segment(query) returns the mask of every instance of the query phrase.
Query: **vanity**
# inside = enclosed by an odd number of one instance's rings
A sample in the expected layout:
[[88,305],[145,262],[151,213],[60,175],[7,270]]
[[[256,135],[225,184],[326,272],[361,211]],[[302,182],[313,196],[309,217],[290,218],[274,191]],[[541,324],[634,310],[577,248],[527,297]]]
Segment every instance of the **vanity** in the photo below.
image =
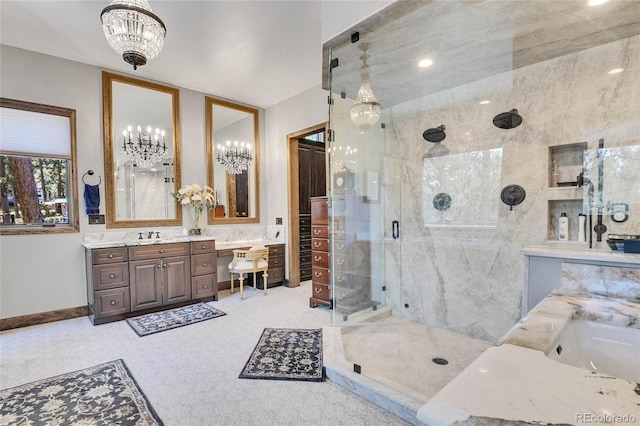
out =
[[94,325],[120,320],[130,316],[164,309],[198,301],[217,300],[218,294],[217,281],[217,255],[214,238],[198,237],[184,237],[167,242],[155,240],[144,240],[124,242],[83,243],[85,251],[86,275],[89,315]]

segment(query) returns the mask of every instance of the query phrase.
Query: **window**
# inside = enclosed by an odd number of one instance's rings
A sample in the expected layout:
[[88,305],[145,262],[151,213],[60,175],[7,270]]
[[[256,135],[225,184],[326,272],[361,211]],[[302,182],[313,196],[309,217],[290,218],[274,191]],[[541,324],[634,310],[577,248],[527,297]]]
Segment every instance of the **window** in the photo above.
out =
[[20,101],[0,98],[0,234],[56,233],[78,232],[78,209],[75,159],[76,143],[75,110]]

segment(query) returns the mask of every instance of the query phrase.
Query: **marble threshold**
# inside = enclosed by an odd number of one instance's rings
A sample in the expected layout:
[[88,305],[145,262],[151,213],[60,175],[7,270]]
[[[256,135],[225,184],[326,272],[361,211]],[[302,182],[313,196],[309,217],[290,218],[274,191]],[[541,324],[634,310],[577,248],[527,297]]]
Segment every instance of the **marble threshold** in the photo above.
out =
[[460,421],[469,424],[485,422],[528,422],[538,424],[576,424],[604,420],[600,423],[633,422],[640,421],[640,384],[614,377],[559,363],[547,357],[558,335],[569,321],[583,319],[624,327],[640,328],[640,302],[628,298],[573,291],[562,288],[553,291],[503,337],[498,344],[483,353],[417,412],[418,421],[431,425],[450,425]]

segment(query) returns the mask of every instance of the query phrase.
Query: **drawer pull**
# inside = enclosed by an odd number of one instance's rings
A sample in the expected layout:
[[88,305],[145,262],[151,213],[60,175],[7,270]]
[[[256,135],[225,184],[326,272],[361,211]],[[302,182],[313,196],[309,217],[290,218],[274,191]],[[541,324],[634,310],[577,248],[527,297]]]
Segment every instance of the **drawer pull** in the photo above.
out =
[[206,263],[202,263],[202,266],[205,267],[208,265]]
[[300,260],[302,262],[306,262],[306,257],[301,257]]
[[108,256],[106,256],[110,259],[113,258],[113,254],[108,254]]
[[337,280],[338,282],[342,282],[346,280],[345,279],[344,277],[338,277]]
[[322,257],[320,256],[314,256],[314,260],[317,261],[323,260],[322,259]]
[[157,268],[162,268],[162,264],[157,264],[157,266],[156,264]]
[[319,278],[320,277],[323,275],[322,272],[314,272],[315,277]]
[[314,289],[315,293],[318,294],[322,292],[322,289],[317,287],[315,288]]
[[164,251],[165,250],[161,249],[160,248],[159,253],[164,253]]
[[321,233],[321,229],[314,229],[314,234],[317,235]]
[[203,289],[207,289],[207,285],[203,285],[203,287],[202,285]]
[[207,247],[208,246],[204,245],[200,248],[202,249],[206,249]]
[[111,279],[115,278],[115,275],[114,274],[110,274],[109,277]]
[[337,262],[338,265],[343,265],[344,263],[344,259],[338,259]]
[[317,248],[321,246],[321,244],[318,240],[317,242],[314,242],[314,247],[315,247]]
[[344,248],[344,244],[336,244],[337,248],[340,250],[342,250]]
[[115,300],[111,300],[110,303],[110,305],[116,305],[116,301]]

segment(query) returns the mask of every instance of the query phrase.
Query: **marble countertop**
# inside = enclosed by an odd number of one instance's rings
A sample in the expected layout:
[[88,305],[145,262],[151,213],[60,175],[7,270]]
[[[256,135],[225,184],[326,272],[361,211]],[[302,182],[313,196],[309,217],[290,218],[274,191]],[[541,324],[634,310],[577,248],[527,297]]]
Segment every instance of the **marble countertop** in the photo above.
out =
[[[600,423],[613,423],[603,416],[625,416],[634,418],[631,424],[640,421],[640,384],[556,362],[546,356],[564,325],[572,319],[587,319],[619,326],[640,328],[640,303],[623,297],[611,297],[559,289],[548,296],[506,334],[498,344],[483,353],[418,411],[418,419],[428,425],[449,425],[459,421],[466,421],[470,424],[503,420],[550,424],[569,424],[594,423],[593,419],[600,419]],[[618,420],[624,424],[624,417],[609,417]]]
[[88,242],[86,241],[82,243],[83,247],[90,249],[108,248],[119,247],[138,246],[156,244],[205,241],[216,240],[215,246],[217,250],[232,249],[242,247],[249,247],[260,244],[262,245],[285,244],[280,240],[275,240],[229,241],[221,242],[217,241],[215,237],[211,236],[176,236],[176,237],[153,239],[110,241],[102,241]]
[[528,256],[534,256],[593,261],[622,263],[635,264],[640,265],[640,254],[632,253],[625,253],[621,251],[607,250],[568,248],[544,246],[530,246],[522,249],[521,254]]

